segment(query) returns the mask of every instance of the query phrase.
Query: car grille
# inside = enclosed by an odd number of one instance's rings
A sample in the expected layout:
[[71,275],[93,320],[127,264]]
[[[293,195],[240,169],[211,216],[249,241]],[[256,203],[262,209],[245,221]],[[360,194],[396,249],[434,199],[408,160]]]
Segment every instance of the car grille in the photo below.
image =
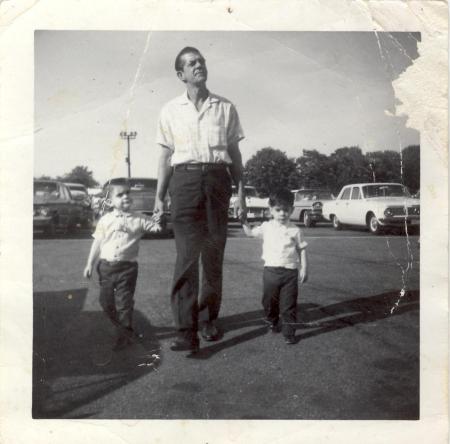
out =
[[410,206],[408,207],[401,206],[397,207],[389,207],[388,209],[390,213],[390,215],[395,216],[405,216],[405,208],[407,211],[407,215],[420,215],[420,206]]

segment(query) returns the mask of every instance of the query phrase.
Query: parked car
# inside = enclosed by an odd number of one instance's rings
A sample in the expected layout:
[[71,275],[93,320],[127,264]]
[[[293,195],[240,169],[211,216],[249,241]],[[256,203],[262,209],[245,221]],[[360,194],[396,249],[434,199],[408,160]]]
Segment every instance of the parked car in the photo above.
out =
[[[255,187],[251,186],[245,186],[246,201],[247,213],[247,220],[259,221],[268,220],[270,217],[270,213],[269,209],[268,198],[262,198],[258,197]],[[236,206],[238,199],[237,188],[233,184],[232,189],[232,195],[230,200],[229,209],[229,220],[234,221],[238,220],[237,208]]]
[[88,192],[87,188],[82,184],[76,183],[71,183],[63,182],[68,187],[73,198],[82,205],[83,209],[81,221],[81,226],[85,228],[91,227],[93,218],[93,211],[91,205],[91,199]]
[[411,197],[406,187],[397,183],[363,183],[344,186],[340,192],[336,200],[326,202],[323,206],[323,215],[332,222],[335,229],[339,230],[343,224],[365,226],[374,234],[380,233],[384,227],[404,227],[405,223],[409,226],[418,226],[420,222],[420,200]]
[[[155,202],[157,179],[153,178],[131,178],[129,179],[121,177],[122,178],[114,178],[104,184],[103,193],[100,205],[99,217],[112,209],[108,199],[107,186],[110,184],[127,182],[130,187],[130,196],[132,200],[131,207],[131,211],[141,213],[152,217]],[[159,234],[164,235],[172,234],[172,226],[170,218],[170,199],[167,197],[165,201],[165,206],[163,222],[163,231]]]
[[82,224],[84,208],[78,201],[74,200],[67,186],[61,182],[53,180],[34,180],[33,213],[33,230],[43,231],[49,235],[54,235],[58,229],[67,232],[75,230],[78,224]]
[[307,227],[313,227],[318,222],[327,222],[322,213],[322,207],[325,202],[335,199],[333,195],[330,191],[322,189],[299,189],[291,191],[295,194],[293,214],[291,216],[291,220],[302,223]]

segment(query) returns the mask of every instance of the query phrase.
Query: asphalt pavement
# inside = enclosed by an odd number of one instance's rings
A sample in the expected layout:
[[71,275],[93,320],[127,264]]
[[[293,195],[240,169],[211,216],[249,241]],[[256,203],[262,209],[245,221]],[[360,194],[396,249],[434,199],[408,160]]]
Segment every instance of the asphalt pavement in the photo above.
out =
[[224,274],[224,294],[220,320],[224,335],[219,342],[201,342],[201,352],[193,358],[182,352],[171,352],[169,345],[175,334],[168,296],[175,258],[174,239],[144,239],[141,243],[135,310],[135,328],[143,334],[141,340],[126,350],[111,353],[113,333],[98,304],[98,284],[95,277],[90,283],[81,276],[90,245],[89,233],[83,232],[71,237],[36,238],[34,244],[33,414],[36,418],[182,419],[417,419],[419,415],[419,258],[418,237],[394,233],[376,237],[363,230],[335,231],[327,225],[303,229],[308,243],[309,281],[299,288],[297,344],[287,346],[279,334],[269,333],[264,326],[260,300],[262,284],[261,244],[259,240],[245,238],[238,226],[231,226],[225,255]]

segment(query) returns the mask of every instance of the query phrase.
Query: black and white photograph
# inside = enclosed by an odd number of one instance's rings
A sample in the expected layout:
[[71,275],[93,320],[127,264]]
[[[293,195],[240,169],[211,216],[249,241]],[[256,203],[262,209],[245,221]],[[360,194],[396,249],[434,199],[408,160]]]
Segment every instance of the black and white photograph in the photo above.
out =
[[281,0],[189,0],[118,0],[112,3],[101,0],[0,0],[2,31],[0,35],[0,409],[2,443],[71,444],[174,444],[298,444],[385,444],[446,443],[448,433],[448,3],[440,0]]
[[420,133],[406,126],[406,117],[394,116],[396,101],[392,84],[419,56],[420,32],[155,32],[49,31],[35,31],[35,143],[33,201],[33,418],[171,419],[361,419],[419,420],[420,218]]

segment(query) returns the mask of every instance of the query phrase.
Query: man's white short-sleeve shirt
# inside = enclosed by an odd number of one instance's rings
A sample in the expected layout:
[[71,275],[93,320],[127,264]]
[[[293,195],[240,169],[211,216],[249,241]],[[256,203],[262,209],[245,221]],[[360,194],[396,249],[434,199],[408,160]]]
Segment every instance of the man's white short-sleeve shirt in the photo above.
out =
[[158,124],[156,140],[157,143],[170,149],[173,153],[171,157],[171,165],[196,162],[205,163],[233,163],[227,151],[229,145],[240,141],[244,136],[240,123],[238,114],[233,104],[226,99],[214,94],[210,93],[199,112],[186,93],[170,101],[162,108]]
[[300,264],[300,260],[299,251],[307,247],[307,243],[304,241],[302,231],[295,225],[291,223],[284,225],[272,219],[271,221],[265,222],[259,226],[252,229],[252,236],[263,239],[263,252],[262,257],[266,266],[277,267],[282,267],[292,269],[296,269]]

